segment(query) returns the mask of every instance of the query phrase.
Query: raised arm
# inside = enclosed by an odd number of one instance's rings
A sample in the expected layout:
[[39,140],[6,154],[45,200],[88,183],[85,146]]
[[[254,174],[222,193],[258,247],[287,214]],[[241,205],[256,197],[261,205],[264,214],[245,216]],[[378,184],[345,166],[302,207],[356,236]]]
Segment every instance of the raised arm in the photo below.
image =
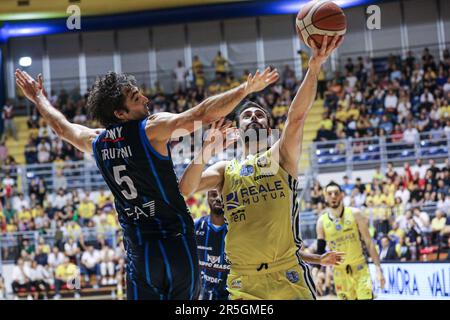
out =
[[42,76],[40,74],[37,81],[25,72],[17,69],[15,74],[17,84],[27,98],[35,104],[38,110],[41,115],[55,132],[61,138],[74,146],[82,152],[92,153],[92,142],[100,132],[100,129],[91,129],[81,125],[69,122],[62,113],[52,106],[46,96],[43,86]]
[[359,231],[362,238],[365,244],[371,258],[376,268],[377,276],[381,288],[384,288],[385,283],[385,279],[383,275],[378,254],[374,243],[370,235],[368,227],[368,220],[362,215],[360,210],[353,208],[353,213],[358,226]]
[[180,114],[164,113],[155,114],[150,117],[146,128],[147,136],[150,141],[162,142],[165,143],[171,138],[175,138],[189,134],[194,131],[194,122],[198,121],[203,125],[216,121],[232,112],[237,105],[248,95],[252,93],[261,91],[271,84],[277,81],[279,77],[278,71],[267,67],[262,74],[257,71],[253,77],[250,73],[246,82],[235,88],[214,96],[209,97],[195,107]]
[[280,164],[282,168],[295,177],[298,175],[298,165],[301,155],[303,135],[303,130],[306,117],[314,102],[317,91],[318,76],[322,66],[334,50],[342,44],[343,38],[335,35],[329,44],[327,35],[325,35],[321,48],[317,48],[313,41],[313,54],[309,62],[309,68],[303,81],[293,100],[289,109],[286,124],[280,139],[279,146]]
[[212,124],[201,150],[195,156],[188,166],[179,182],[179,187],[180,191],[184,196],[188,196],[195,192],[204,192],[212,189],[216,189],[221,193],[223,185],[225,168],[227,164],[227,161],[221,161],[216,163],[204,171],[205,166],[213,155],[217,154],[237,140],[237,136],[235,136],[230,139],[226,139],[227,130],[235,130],[235,128],[230,129],[231,123],[222,119],[217,122]]

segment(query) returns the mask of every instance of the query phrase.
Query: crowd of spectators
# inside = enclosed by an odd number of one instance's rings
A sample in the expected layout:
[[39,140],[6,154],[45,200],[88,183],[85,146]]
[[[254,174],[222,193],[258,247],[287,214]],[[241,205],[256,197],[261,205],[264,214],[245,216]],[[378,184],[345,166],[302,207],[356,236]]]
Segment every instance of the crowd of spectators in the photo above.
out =
[[371,59],[359,57],[356,61],[349,57],[342,72],[336,72],[335,76],[328,82],[324,100],[325,111],[315,141],[323,141],[350,138],[393,136],[389,140],[411,143],[416,139],[417,134],[430,131],[430,135],[435,139],[445,136],[444,132],[450,132],[450,54],[448,48],[442,52],[442,59],[438,62],[426,47],[420,59],[411,52],[403,59],[397,56],[391,55],[384,62],[384,68],[375,68],[374,64]]
[[[450,159],[446,159],[444,166],[437,166],[433,160],[429,160],[428,166],[419,158],[413,166],[406,162],[402,169],[396,168],[390,163],[386,171],[376,170],[371,181],[364,183],[359,176],[353,181],[344,175],[341,186],[344,193],[344,205],[359,208],[368,219],[370,233],[376,243],[379,255],[381,261],[394,261],[401,262],[443,260],[450,261]],[[313,215],[317,218],[323,213],[326,205],[323,190],[323,184],[316,180],[310,191],[310,201],[306,202],[306,207],[302,215]],[[314,271],[314,277],[320,294],[326,295],[334,292],[332,270],[324,267]],[[314,243],[306,250],[315,251]]]
[[[25,150],[26,164],[54,162],[58,164],[52,192],[48,192],[43,178],[30,179],[28,194],[22,194],[17,177],[17,163],[8,153],[3,137],[0,142],[0,232],[11,235],[17,231],[33,231],[39,234],[39,245],[6,237],[13,245],[3,247],[3,259],[13,256],[17,259],[13,288],[16,294],[21,288],[32,289],[30,298],[46,297],[49,288],[55,288],[57,299],[62,286],[80,269],[83,281],[94,286],[122,283],[124,260],[120,246],[120,235],[111,195],[105,191],[94,193],[73,190],[67,192],[68,182],[63,174],[67,161],[84,159],[84,155],[55,135],[34,107],[28,120],[29,138]],[[346,75],[341,77],[339,73],[327,84],[323,71],[320,76],[319,97],[323,98],[326,111],[317,136],[318,141],[350,137],[378,136],[393,134],[398,141],[415,139],[418,132],[431,130],[437,136],[450,129],[450,84],[449,75],[450,57],[446,49],[439,64],[426,48],[420,64],[411,53],[404,61],[389,57],[387,72],[376,72],[370,59],[359,58],[355,66],[350,58],[345,65]],[[361,208],[370,219],[372,236],[379,243],[381,256],[405,261],[418,260],[422,252],[445,242],[450,231],[450,195],[449,160],[441,171],[432,161],[427,169],[419,159],[413,167],[406,163],[402,172],[395,170],[391,163],[385,173],[378,171],[370,183],[363,184],[359,178],[353,183],[344,178],[345,204]],[[201,60],[195,56],[190,71],[179,62],[173,72],[176,89],[173,93],[166,92],[158,81],[150,88],[143,86],[142,91],[151,101],[151,112],[182,112],[196,105],[208,96],[225,91],[238,85],[247,78],[248,70],[237,76],[232,73],[225,58],[219,52],[214,60],[215,78],[207,83]],[[272,126],[282,131],[289,107],[299,83],[293,68],[287,65],[280,71],[281,81],[252,98],[272,111]],[[92,127],[98,126],[87,117],[86,102],[87,95],[82,95],[77,88],[71,91],[50,92],[49,99],[70,121]],[[205,196],[198,194],[186,199],[194,219],[209,213]],[[324,207],[321,184],[316,183],[311,193],[311,202],[306,204],[307,210],[320,214]],[[96,231],[95,240],[85,241],[82,230],[86,227]],[[8,123],[6,136],[17,137],[16,129]],[[3,113],[4,119],[13,117],[13,107]],[[329,284],[329,275],[325,273],[316,276]],[[431,205],[437,206],[431,215],[426,209]],[[111,242],[111,234],[119,241],[115,247]],[[307,61],[306,53],[302,52],[303,61]],[[0,296],[2,293],[2,282],[0,277]]]

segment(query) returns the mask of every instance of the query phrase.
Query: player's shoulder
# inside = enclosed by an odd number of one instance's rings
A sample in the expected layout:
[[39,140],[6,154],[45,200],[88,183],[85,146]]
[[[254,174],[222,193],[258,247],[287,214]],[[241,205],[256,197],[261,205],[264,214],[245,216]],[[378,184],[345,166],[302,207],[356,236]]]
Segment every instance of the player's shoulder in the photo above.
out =
[[352,214],[355,219],[358,219],[362,217],[362,210],[360,208],[352,207],[349,207],[351,206],[345,208]]
[[207,216],[203,216],[201,217],[200,217],[194,220],[194,225],[195,229],[197,229],[202,226],[202,222],[206,222],[207,218]]

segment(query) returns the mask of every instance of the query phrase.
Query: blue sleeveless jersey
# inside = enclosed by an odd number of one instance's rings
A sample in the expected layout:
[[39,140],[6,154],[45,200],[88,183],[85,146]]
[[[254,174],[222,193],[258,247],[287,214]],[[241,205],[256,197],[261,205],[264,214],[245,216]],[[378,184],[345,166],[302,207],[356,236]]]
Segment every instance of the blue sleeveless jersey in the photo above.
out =
[[227,231],[227,225],[225,224],[218,228],[213,225],[210,220],[210,216],[206,216],[200,218],[195,221],[195,232],[197,244],[197,251],[199,260],[201,283],[201,289],[200,298],[204,300],[225,300],[229,297],[226,288],[226,282],[230,267],[225,258],[224,246],[225,244],[225,238]]
[[93,143],[93,153],[98,167],[115,198],[115,203],[119,222],[123,229],[124,237],[132,243],[138,245],[143,245],[146,239],[157,239],[173,237],[184,235],[193,235],[194,231],[193,220],[178,187],[178,180],[174,171],[173,164],[168,146],[168,156],[163,156],[153,149],[149,142],[145,132],[147,119],[140,121],[131,121],[109,127],[98,136]]

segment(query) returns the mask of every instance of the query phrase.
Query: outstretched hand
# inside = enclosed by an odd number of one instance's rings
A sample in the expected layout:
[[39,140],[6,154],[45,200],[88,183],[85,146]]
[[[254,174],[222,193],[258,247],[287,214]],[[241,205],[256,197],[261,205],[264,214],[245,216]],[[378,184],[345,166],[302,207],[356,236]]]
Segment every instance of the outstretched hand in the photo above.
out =
[[42,75],[39,76],[38,82],[30,76],[27,72],[17,69],[15,73],[16,79],[16,83],[26,97],[32,102],[36,103],[37,97],[42,94],[42,95],[46,96],[46,93],[43,87],[43,82]]
[[[208,159],[213,156],[221,152],[227,148],[238,140],[237,129],[238,128],[232,127],[232,122],[223,118],[213,123],[208,131],[204,141],[203,152],[203,156]],[[228,134],[232,134],[228,137],[227,136]]]
[[259,70],[257,70],[254,76],[250,73],[245,84],[245,88],[247,95],[252,93],[261,91],[270,85],[276,82],[279,78],[279,74],[277,69],[272,69],[271,67],[267,67],[261,74]]
[[340,265],[344,259],[345,253],[341,252],[330,251],[322,255],[320,259],[320,264],[323,265],[329,265],[333,266],[336,265]]
[[343,36],[334,36],[330,42],[329,38],[326,34],[323,38],[322,44],[320,48],[316,45],[315,41],[310,41],[311,46],[313,51],[313,54],[309,62],[310,66],[320,66],[325,63],[328,58],[332,53],[335,50],[342,45],[344,38]]

